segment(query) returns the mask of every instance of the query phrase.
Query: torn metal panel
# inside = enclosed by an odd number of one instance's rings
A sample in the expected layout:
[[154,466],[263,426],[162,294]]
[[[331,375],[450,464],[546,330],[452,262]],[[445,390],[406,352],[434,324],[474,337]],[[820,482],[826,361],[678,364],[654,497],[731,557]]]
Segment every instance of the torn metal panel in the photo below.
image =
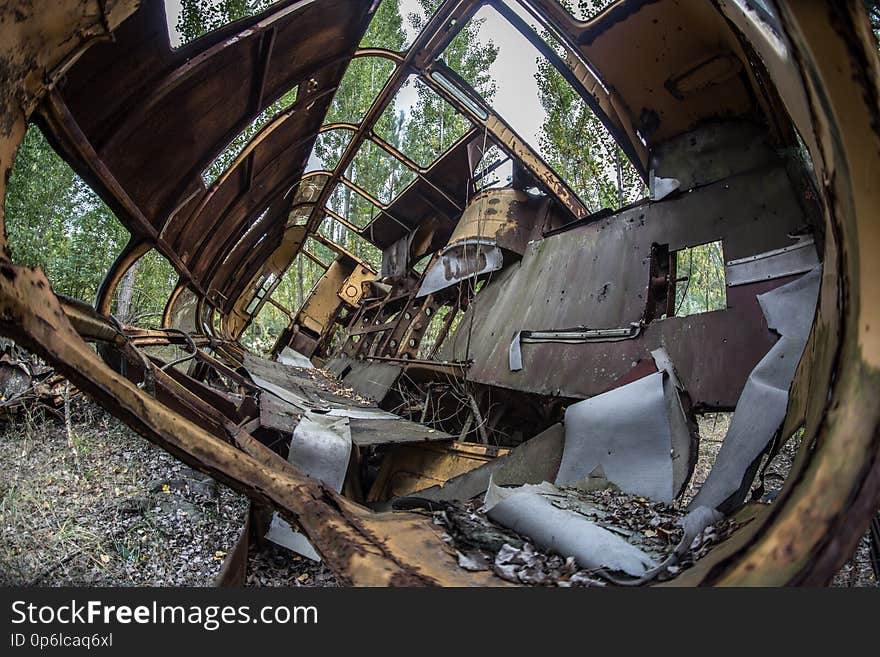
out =
[[[495,459],[508,453],[507,449],[449,441],[444,443],[402,445],[388,451],[384,459],[377,478],[370,491],[367,500],[372,503],[383,502],[398,497],[410,495],[434,485],[440,485],[458,476],[490,463]],[[372,504],[378,508],[386,508],[388,504]]]
[[414,233],[409,233],[398,240],[383,250],[381,273],[383,279],[405,275],[409,262],[410,245],[413,239]]
[[[396,416],[380,415],[372,413],[364,417],[353,409],[348,409],[342,414],[325,414],[334,418],[348,418],[352,441],[358,447],[366,447],[408,443],[420,443],[451,440],[452,436],[445,433]],[[288,433],[293,433],[304,412],[301,408],[287,402],[273,394],[265,394],[260,396],[260,426]]]
[[350,368],[342,378],[344,384],[352,388],[360,395],[380,402],[384,399],[403,371],[403,365],[394,363],[354,361],[350,363]]
[[566,439],[561,464],[555,481],[556,485],[574,485],[587,478],[597,467],[601,467],[607,479],[626,491],[670,504],[682,482],[673,482],[673,443],[667,406],[663,387],[665,374],[658,372],[611,391],[584,401],[573,404],[566,409],[565,420]]
[[313,412],[306,412],[294,430],[290,445],[288,461],[308,476],[319,480],[337,492],[341,492],[348,466],[352,448],[352,438],[348,417],[335,417]]
[[[650,177],[654,183],[651,188],[651,199],[658,200],[675,190],[685,191],[719,181],[742,172],[764,168],[778,161],[779,157],[767,140],[765,128],[750,121],[710,121],[709,122],[663,143],[652,150]],[[670,180],[675,180],[674,190],[665,189],[663,182]]]
[[308,369],[312,369],[315,367],[310,360],[306,357],[293,349],[289,347],[284,347],[278,357],[278,362],[286,365]]
[[543,495],[527,490],[517,491],[508,493],[486,512],[488,517],[502,525],[530,538],[538,545],[564,555],[572,555],[582,568],[606,568],[635,576],[643,575],[647,570],[657,566],[649,556],[619,536],[597,525],[575,511],[558,508]]
[[269,529],[265,536],[266,539],[291,550],[314,561],[320,562],[321,558],[309,541],[301,532],[294,531],[288,522],[283,519],[278,513],[273,513]]
[[500,248],[491,240],[480,238],[475,238],[460,242],[445,248],[441,253],[439,258],[425,274],[422,284],[416,297],[423,297],[447,288],[461,281],[501,269],[503,265],[503,255]]
[[759,363],[749,377],[737,405],[737,409],[714,465],[706,480],[691,503],[690,508],[703,507],[718,508],[742,504],[751,482],[745,479],[750,467],[761,455],[780,427],[784,419],[789,398],[789,390],[808,337],[816,306],[822,269],[818,267],[797,280],[760,296],[759,300],[767,320],[768,327],[781,335],[780,339]]

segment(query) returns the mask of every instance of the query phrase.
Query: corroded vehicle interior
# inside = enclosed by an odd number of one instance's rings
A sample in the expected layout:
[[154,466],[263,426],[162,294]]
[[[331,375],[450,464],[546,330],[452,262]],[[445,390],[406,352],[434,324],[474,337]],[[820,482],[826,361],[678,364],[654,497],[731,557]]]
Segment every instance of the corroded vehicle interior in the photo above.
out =
[[[492,571],[462,569],[426,509],[475,497],[499,484],[568,484],[600,476],[632,493],[672,504],[690,479],[699,444],[692,414],[710,409],[736,410],[723,450],[685,518],[736,518],[735,530],[692,567],[662,581],[683,585],[824,583],[852,552],[880,501],[880,258],[880,128],[878,51],[861,2],[622,0],[590,18],[574,15],[556,0],[443,0],[403,52],[363,40],[379,0],[286,0],[175,49],[169,42],[163,3],[131,0],[62,0],[50,3],[10,2],[0,9],[0,158],[6,179],[28,122],[37,121],[56,149],[110,206],[131,233],[130,242],[107,273],[93,306],[55,295],[42,271],[17,266],[8,247],[0,265],[0,332],[34,351],[146,438],[251,497],[255,510],[241,543],[271,508],[309,542],[342,580],[357,585],[504,585]],[[507,22],[553,69],[621,149],[621,164],[644,182],[645,197],[600,204],[585,185],[552,168],[536,144],[444,61],[444,52],[470,21],[489,12]],[[155,248],[180,274],[158,330],[122,325],[110,315],[117,286],[130,265]],[[325,271],[300,308],[280,308],[290,319],[266,359],[246,352],[239,340],[300,253]],[[430,147],[415,155],[382,132],[382,119],[418,90],[458,113],[454,127],[440,126]],[[795,434],[802,436],[797,460],[781,493],[769,504],[749,496],[761,462]],[[358,115],[326,121],[349,69],[365,66],[376,72],[375,92]],[[684,313],[696,253],[723,262],[721,293]],[[365,167],[386,167],[388,183],[366,188],[357,175]],[[209,177],[204,173],[231,143],[239,149],[230,167]],[[627,573],[609,579],[618,583],[650,583],[656,573]],[[315,143],[332,137],[339,146],[331,158],[316,156]],[[533,518],[504,499],[523,533]],[[230,555],[229,572],[241,568],[244,551]],[[173,362],[154,348],[177,345]]]

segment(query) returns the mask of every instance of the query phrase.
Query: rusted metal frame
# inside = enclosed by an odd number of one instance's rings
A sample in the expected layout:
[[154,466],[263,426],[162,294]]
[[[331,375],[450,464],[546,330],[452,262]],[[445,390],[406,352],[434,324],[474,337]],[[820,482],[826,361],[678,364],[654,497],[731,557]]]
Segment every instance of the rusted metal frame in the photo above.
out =
[[[357,232],[364,234],[372,230],[372,225],[381,214],[384,214],[396,223],[407,230],[411,230],[413,228],[394,215],[389,209],[397,198],[415,184],[419,180],[423,180],[429,185],[437,191],[453,205],[461,211],[463,210],[456,201],[450,198],[448,194],[426,179],[422,177],[416,172],[417,178],[388,203],[383,203],[377,199],[368,191],[349,179],[344,174],[341,178],[341,182],[352,189],[356,191],[376,206],[380,211],[363,229],[357,229]],[[328,212],[332,211],[325,207]]]
[[43,117],[57,134],[65,134],[66,141],[76,150],[72,155],[79,161],[85,163],[89,168],[88,177],[90,172],[97,181],[119,205],[119,209],[132,227],[132,232],[138,234],[151,243],[165,256],[180,275],[191,281],[194,286],[201,290],[200,284],[193,276],[188,267],[171,247],[159,237],[159,232],[142,213],[137,205],[129,196],[100,158],[70,112],[60,95],[54,89],[46,95],[43,105]]
[[211,335],[211,329],[209,325],[206,329],[203,317],[204,305],[206,301],[206,297],[199,295],[197,298],[195,314],[196,316],[196,324],[200,331],[207,335]]
[[[415,302],[415,290],[409,296],[405,305],[399,312],[397,318],[396,325],[393,330],[387,333],[378,347],[376,355],[397,357],[399,349],[408,326],[414,319],[413,309]],[[406,319],[406,314],[410,314],[410,318]]]
[[327,246],[338,253],[352,260],[359,265],[373,271],[373,267],[368,263],[362,260],[357,256],[340,245],[319,233],[313,233],[311,234],[307,234],[307,237],[311,237]]
[[320,267],[321,267],[325,270],[330,266],[319,259],[319,258],[303,247],[299,252],[302,253],[308,258]]
[[254,92],[252,97],[251,110],[252,114],[258,114],[262,106],[267,76],[273,53],[277,32],[277,27],[273,25],[263,33],[260,48],[262,53],[261,58],[261,62],[255,76],[255,83]]
[[132,234],[126,245],[119,254],[102,280],[96,295],[95,307],[98,312],[104,315],[109,315],[115,291],[120,281],[132,266],[136,262],[151,249],[151,244]]
[[164,74],[161,79],[148,81],[108,120],[108,124],[116,126],[115,130],[98,145],[98,150],[116,147],[124,143],[127,138],[136,128],[136,121],[140,116],[149,112],[170,93],[189,78],[198,68],[225,50],[251,38],[259,43],[264,32],[289,15],[303,7],[312,4],[315,0],[300,0],[285,7],[279,7],[268,16],[224,38],[218,34],[213,37],[219,40],[184,60],[181,64]]
[[[346,257],[352,260],[358,265],[374,273],[376,273],[371,265],[329,239],[317,233],[310,235],[306,233],[305,238],[312,237],[324,243]],[[270,299],[275,290],[280,283],[281,279],[293,263],[293,258],[287,264],[285,268],[276,278],[271,287],[263,297],[245,322],[242,332],[251,324],[253,320],[259,313],[266,301]],[[322,334],[322,338],[326,333],[332,329],[336,321],[336,317],[339,312],[339,308],[325,330]],[[240,298],[241,294],[237,296]]]
[[162,372],[175,382],[180,387],[187,391],[187,399],[190,394],[200,399],[197,410],[205,414],[211,409],[212,417],[219,420],[219,426],[223,426],[223,418],[238,423],[247,418],[242,418],[237,404],[225,394],[206,385],[197,379],[173,367],[167,367],[163,360],[154,356],[149,356],[150,361],[156,366],[157,370]]
[[[591,109],[639,173],[643,180],[647,182],[648,151],[638,138],[632,125],[624,123],[623,119],[613,106],[610,94],[603,83],[583,60],[583,55],[571,46],[562,34],[557,42],[564,48],[569,62],[574,64],[574,68],[561,59],[551,46],[505,3],[497,0],[485,0],[485,4],[492,7],[512,25],[547,59]],[[518,2],[528,11],[554,36],[557,31],[544,17],[530,10],[526,3]],[[599,86],[605,93],[605,99],[609,107],[605,108],[596,93],[589,90],[591,82],[593,87]],[[614,112],[613,116],[608,110]]]
[[469,366],[469,363],[457,361],[438,361],[429,359],[407,358],[384,356],[370,356],[365,359],[370,360],[393,362],[401,363],[414,366],[428,366],[432,368],[440,368],[446,370],[462,370],[457,376],[462,376]]
[[[571,189],[568,185],[541,157],[527,142],[516,133],[493,108],[480,99],[478,94],[453,70],[437,59],[424,72],[423,81],[474,123],[484,128],[489,135],[510,155],[520,163],[557,198],[566,210],[577,220],[587,217],[592,212]],[[465,95],[475,100],[488,116],[484,119],[476,114],[443,86],[435,81],[431,74],[436,71],[444,76]]]
[[[473,0],[445,0],[410,47],[374,100],[339,160],[333,174],[316,200],[317,206],[323,209],[326,205],[332,191],[372,130],[387,106],[393,99],[407,77],[411,74],[410,67],[422,57],[434,54],[435,48],[446,45],[443,41],[437,42],[435,33],[454,15],[473,4]],[[315,232],[323,217],[317,217],[317,209],[312,212],[308,225],[309,232]]]
[[[422,180],[460,211],[464,210],[449,194],[430,179],[431,172],[442,159],[461,144],[470,141],[475,135],[476,129],[472,128],[440,154],[430,166],[426,168],[419,167],[403,153],[371,131],[370,139],[375,143],[416,172],[419,180]],[[414,181],[398,194],[388,205],[392,204],[416,182]]]
[[[340,180],[344,180],[343,173],[354,157],[365,139],[373,137],[373,126],[408,75],[403,67],[408,59],[416,54],[415,43],[407,56],[403,57],[396,53],[382,49],[363,49],[360,56],[376,56],[385,57],[399,64],[359,125],[349,124],[329,124],[320,131],[338,128],[354,130],[354,134],[336,167],[329,177],[317,199],[307,224],[310,234],[316,235],[320,223],[324,217],[317,217],[316,213],[319,206],[324,212],[329,213],[326,204],[330,194]],[[369,225],[363,229],[359,229],[334,213],[334,217],[359,234],[364,235],[367,229],[373,230]],[[412,228],[386,212],[381,204],[372,200],[371,195],[364,193],[365,196],[385,211],[386,215],[407,230]],[[433,18],[437,19],[441,12],[442,7]],[[396,157],[395,153],[385,148],[388,153]],[[448,198],[445,192],[437,190]],[[352,147],[357,141],[357,145],[353,150]],[[422,35],[416,39],[417,43]],[[374,140],[377,145],[383,146]],[[428,181],[431,186],[437,187]],[[396,79],[396,84],[391,83]],[[457,207],[457,203],[451,202]]]
[[364,328],[349,331],[350,335],[364,335],[391,330],[397,323],[393,321],[377,325],[373,324]]
[[[261,55],[261,64],[258,69],[255,76],[255,92],[253,96],[251,111],[253,113],[259,113],[263,98],[266,80],[274,46],[276,34],[276,27],[273,26],[265,31],[260,45]],[[252,151],[247,160],[246,189],[250,189],[253,183],[254,167],[254,157]]]
[[[239,154],[212,184],[206,195],[179,230],[179,235],[184,234],[190,224],[203,210],[216,193],[221,184],[231,177],[244,162],[252,162],[250,156],[259,145],[286,120],[295,114],[300,108],[335,92],[336,86],[323,89],[320,93],[298,93],[296,102],[290,107],[278,113],[256,134],[248,142]],[[206,152],[213,154],[209,157],[205,156],[183,177],[180,187],[172,196],[175,200],[189,187],[190,181],[200,179],[202,173],[216,157],[245,128],[241,128],[230,135],[224,135],[223,139]],[[164,232],[182,204],[178,203],[174,207],[159,213],[165,217],[162,230]],[[319,67],[338,65],[345,58],[335,58],[321,63]],[[307,142],[312,137],[308,137],[287,148],[297,147]],[[249,117],[249,122],[254,120],[259,114],[258,112]],[[192,196],[202,193],[201,185],[200,187]],[[301,82],[294,86],[302,86]]]
[[[285,229],[282,225],[280,219],[287,216],[285,207],[280,199],[276,199],[277,206],[268,208],[258,228],[254,229],[254,233],[263,232],[262,237],[257,238],[254,244],[250,245],[226,280],[223,288],[225,300],[224,306],[231,311],[243,290],[273,251],[278,248],[284,237]],[[206,271],[210,271],[211,283],[222,284],[217,280],[223,267],[228,262],[223,255],[225,250],[219,249],[215,258]],[[239,244],[227,247],[237,252],[250,243],[243,241],[243,235]],[[264,245],[256,244],[263,238]],[[264,228],[264,224],[270,224],[269,228]],[[244,230],[245,236],[250,227]],[[277,239],[272,240],[268,238],[273,236]],[[258,265],[255,269],[251,265]]]
[[230,379],[240,386],[250,391],[255,393],[261,390],[248,379],[221,361],[202,350],[199,349],[196,356],[200,361],[213,368],[217,373]]
[[[239,167],[243,165],[255,149],[286,120],[313,102],[324,98],[336,89],[323,90],[320,94],[298,98],[294,105],[280,113],[249,141],[236,158],[214,183],[180,230],[180,235],[185,234],[194,220],[201,216],[207,206],[219,190],[222,184],[236,173]],[[225,221],[229,208],[225,212],[217,216],[209,228],[197,240],[191,249],[190,262],[197,262],[201,257],[203,252],[211,242],[210,237],[219,225]],[[258,212],[244,215],[237,232],[230,235],[220,252],[237,242],[247,229],[249,220]],[[282,182],[267,194],[268,201],[258,204],[259,209],[273,204],[279,194],[287,185]],[[310,136],[287,148],[297,148],[313,140],[315,136]],[[243,189],[229,207],[232,207],[248,194],[248,189]],[[216,258],[209,268],[216,267]]]
[[171,327],[171,318],[173,308],[185,288],[188,287],[185,280],[179,278],[178,282],[167,300],[166,305],[163,311],[162,324],[163,329]]
[[[219,306],[229,312],[236,304],[239,296],[258,270],[264,263],[268,256],[264,253],[265,249],[278,249],[278,243],[266,240],[273,231],[277,232],[279,227],[278,218],[285,214],[283,207],[278,206],[273,213],[271,207],[263,218],[262,224],[274,223],[270,228],[254,227],[255,235],[258,230],[264,233],[263,239],[268,242],[265,248],[259,249],[255,248],[259,238],[252,244],[244,241],[244,236],[239,237],[240,242],[231,247],[223,257],[224,250],[218,251],[217,257],[209,269],[212,289],[219,291],[217,286],[222,285],[222,294],[223,299]],[[246,250],[232,271],[222,278],[220,275],[236,253],[242,249]],[[245,235],[256,223],[244,230]],[[280,237],[283,241],[283,228]],[[257,269],[252,268],[257,263]]]
[[[329,94],[336,91],[338,85],[338,81],[337,84],[324,90],[319,94],[300,95],[294,106],[282,114],[287,113],[287,116],[275,118],[262,130],[252,139],[220,179],[214,183],[218,186],[240,163],[243,159],[249,155],[259,142],[279,125],[284,120],[299,107],[301,99],[304,103],[307,97],[310,105]],[[321,70],[339,63],[348,60],[348,57],[336,58],[320,64],[317,69]],[[215,187],[195,212],[191,216],[190,221],[197,216],[216,189]],[[202,249],[204,240],[201,240],[196,250],[197,254],[193,257],[198,257]],[[313,136],[301,141],[298,145],[303,144],[314,138]],[[216,270],[216,261],[210,265],[212,271]],[[275,190],[269,195],[270,199],[275,195]],[[286,185],[281,185],[275,189],[277,190],[284,187]],[[276,200],[270,200],[269,205],[273,204]]]
[[290,310],[285,307],[281,304],[276,301],[269,296],[265,300],[292,319],[293,315]]
[[[283,270],[276,274],[273,283],[258,302],[245,325],[245,329],[248,327],[255,317],[259,315],[265,303],[272,302],[290,316],[289,311],[278,304],[272,301],[271,297],[274,293],[284,276],[285,276],[293,261],[292,259],[284,268]],[[251,299],[255,298],[261,286],[266,281],[262,281],[260,286],[253,287],[253,295]]]
[[[423,336],[430,322],[430,318],[426,311],[430,308],[432,316],[438,307],[433,293],[421,298],[421,302],[418,306],[418,311],[414,313],[410,322],[399,344],[395,355],[401,356],[405,353],[411,358],[415,358]],[[408,344],[413,340],[415,344]]]
[[440,216],[448,220],[451,220],[455,217],[447,211],[437,205],[433,200],[420,190],[416,190],[417,196],[431,208],[435,212]]
[[[477,130],[472,128],[440,154],[429,167],[421,167],[402,152],[376,134],[372,129],[367,138],[416,173],[417,178],[386,205],[374,199],[374,204],[385,210],[393,205],[395,201],[414,185],[417,180],[422,180],[460,211],[464,210],[448,193],[433,182],[430,178],[430,173],[445,156],[463,143],[472,140]],[[338,122],[324,125],[319,132],[340,129],[350,130],[355,133],[358,128],[358,124]],[[351,180],[347,181],[360,190]],[[329,175],[334,172],[321,172]],[[309,176],[319,172],[310,172]],[[371,195],[367,198],[373,199]]]

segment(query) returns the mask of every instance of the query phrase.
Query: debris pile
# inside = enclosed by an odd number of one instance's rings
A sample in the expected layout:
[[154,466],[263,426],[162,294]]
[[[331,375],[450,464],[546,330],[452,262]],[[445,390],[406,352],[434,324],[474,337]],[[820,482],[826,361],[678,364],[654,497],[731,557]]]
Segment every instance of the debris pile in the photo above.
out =
[[[470,571],[490,570],[503,579],[515,583],[534,585],[579,586],[599,586],[626,583],[626,574],[604,568],[581,568],[573,555],[564,555],[536,547],[530,539],[492,521],[486,514],[486,507],[478,502],[470,502],[462,505],[451,504],[434,513],[434,521],[446,530],[444,539],[456,553],[460,567]],[[650,557],[656,563],[663,565],[685,535],[681,522],[687,514],[676,506],[652,501],[644,497],[628,494],[612,485],[600,490],[587,491],[574,487],[557,488],[543,484],[543,495],[554,507],[575,512],[591,522],[621,538]],[[708,526],[694,538],[687,551],[673,563],[669,563],[657,577],[658,581],[671,579],[707,554],[711,548],[727,539],[737,527],[736,522],[728,518]]]
[[25,405],[31,402],[38,402],[51,410],[60,408],[64,402],[65,380],[39,358],[16,345],[13,341],[0,337],[0,419],[10,417],[20,412]]

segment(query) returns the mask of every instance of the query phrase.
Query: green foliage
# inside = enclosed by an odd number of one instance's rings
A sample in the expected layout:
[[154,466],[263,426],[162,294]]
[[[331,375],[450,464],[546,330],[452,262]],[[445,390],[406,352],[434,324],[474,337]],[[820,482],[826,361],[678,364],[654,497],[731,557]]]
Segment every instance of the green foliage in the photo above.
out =
[[118,299],[122,285],[117,287],[112,312],[118,317],[125,314],[125,321],[129,324],[146,327],[159,327],[166,304],[178,280],[178,274],[167,260],[156,251],[152,250],[140,258],[134,266],[135,276],[130,306],[124,314],[118,306]]
[[[585,204],[594,211],[604,208],[618,208],[645,196],[645,187],[639,175],[605,127],[588,106],[550,62],[542,57],[538,61],[536,77],[541,102],[546,114],[540,137],[541,149],[549,165],[562,177]],[[610,3],[605,0],[579,0],[577,16],[592,16]],[[554,42],[550,35],[544,34],[543,38],[553,46]],[[572,8],[571,0],[561,0],[564,6]]]
[[103,202],[52,149],[39,129],[32,125],[28,130],[15,161],[10,179],[6,203],[6,227],[15,262],[22,265],[42,267],[52,283],[54,291],[92,303],[103,276],[128,240],[129,234]]
[[270,7],[276,0],[181,0],[179,17],[176,27],[182,45],[236,20],[254,15]]

